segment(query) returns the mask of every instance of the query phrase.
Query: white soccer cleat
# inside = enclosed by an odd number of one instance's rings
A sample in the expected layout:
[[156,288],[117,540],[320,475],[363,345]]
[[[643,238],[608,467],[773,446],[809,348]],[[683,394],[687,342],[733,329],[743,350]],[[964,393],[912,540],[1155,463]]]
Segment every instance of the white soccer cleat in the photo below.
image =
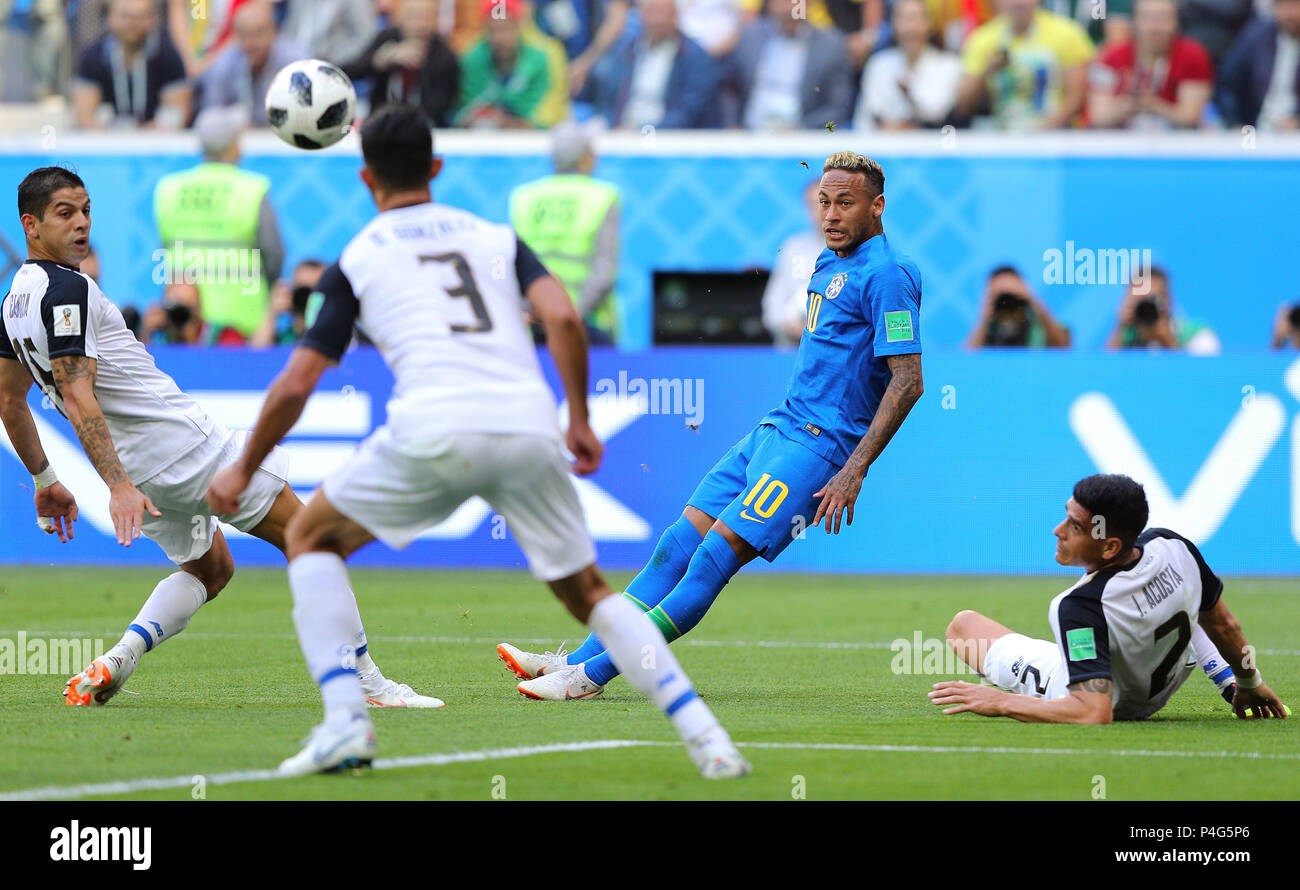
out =
[[699,770],[702,777],[706,779],[722,779],[743,777],[751,772],[751,766],[742,756],[723,727],[718,725],[693,739],[687,743],[688,752]]
[[299,753],[283,761],[276,770],[277,776],[294,777],[370,766],[377,751],[376,739],[370,719],[363,711],[357,711],[342,727],[330,726],[327,722],[314,727],[303,748]]
[[445,702],[439,698],[417,694],[408,684],[400,684],[381,676],[378,684],[363,683],[362,687],[368,707],[379,708],[441,708],[445,706]]
[[134,670],[135,660],[127,655],[110,652],[94,660],[80,673],[68,679],[64,689],[65,703],[70,706],[88,706],[103,705],[121,690],[126,680]]
[[498,657],[520,680],[530,680],[569,666],[563,643],[555,653],[548,651],[541,654],[526,652],[508,643],[502,643],[497,646]]
[[523,695],[538,700],[566,701],[602,697],[604,687],[596,684],[587,677],[584,665],[581,664],[558,669],[539,677],[519,683],[516,689]]

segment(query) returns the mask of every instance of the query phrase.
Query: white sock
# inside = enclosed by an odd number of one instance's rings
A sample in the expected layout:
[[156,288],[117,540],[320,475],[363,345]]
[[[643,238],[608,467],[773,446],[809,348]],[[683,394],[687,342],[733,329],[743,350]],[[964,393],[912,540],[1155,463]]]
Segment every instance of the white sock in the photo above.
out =
[[289,563],[288,574],[294,602],[293,619],[310,674],[320,687],[327,716],[341,710],[365,709],[364,697],[358,680],[354,642],[358,620],[355,599],[350,589],[344,561],[337,554],[312,552],[298,557]]
[[196,577],[186,572],[179,571],[161,579],[116,647],[126,649],[137,663],[143,654],[184,630],[192,617],[207,600],[207,589]]
[[717,726],[719,722],[704,702],[697,697],[690,679],[683,671],[658,628],[644,613],[623,596],[611,595],[598,602],[590,614],[589,627],[603,642],[613,663],[631,684],[652,700],[659,709],[669,716],[682,739],[689,740]]
[[1235,682],[1235,676],[1230,666],[1222,656],[1203,629],[1198,624],[1194,626],[1189,647],[1206,676],[1221,690]]

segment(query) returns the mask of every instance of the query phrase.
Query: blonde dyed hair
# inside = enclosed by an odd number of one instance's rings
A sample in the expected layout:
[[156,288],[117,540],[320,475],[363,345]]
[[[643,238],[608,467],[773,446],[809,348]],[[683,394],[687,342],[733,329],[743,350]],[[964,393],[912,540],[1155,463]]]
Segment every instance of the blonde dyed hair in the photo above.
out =
[[852,173],[862,173],[868,188],[874,190],[874,194],[883,194],[885,178],[881,165],[876,161],[866,156],[850,151],[842,151],[831,154],[826,160],[823,167],[823,173],[833,170],[840,170]]

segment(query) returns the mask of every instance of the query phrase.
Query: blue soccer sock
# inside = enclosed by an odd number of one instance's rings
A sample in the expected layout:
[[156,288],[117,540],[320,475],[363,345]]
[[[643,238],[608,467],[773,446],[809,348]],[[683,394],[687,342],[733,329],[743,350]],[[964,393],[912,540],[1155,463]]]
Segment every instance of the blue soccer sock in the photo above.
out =
[[[684,515],[664,531],[648,563],[628,586],[625,596],[644,612],[648,612],[660,603],[674,588],[685,574],[693,553],[702,544],[699,532]],[[577,665],[605,651],[605,646],[593,632],[568,658],[568,664]]]
[[[718,532],[710,531],[692,556],[685,575],[672,591],[648,613],[669,643],[693,629],[704,616],[723,588],[740,569],[740,562],[730,544]],[[585,668],[588,679],[599,685],[605,685],[619,672],[605,652],[586,660]]]

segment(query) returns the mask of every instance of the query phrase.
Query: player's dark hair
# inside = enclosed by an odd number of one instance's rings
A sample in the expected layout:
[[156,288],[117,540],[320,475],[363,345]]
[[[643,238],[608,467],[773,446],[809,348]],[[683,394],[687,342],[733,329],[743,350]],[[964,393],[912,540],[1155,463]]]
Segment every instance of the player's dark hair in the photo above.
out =
[[400,190],[420,188],[428,184],[433,151],[432,125],[427,116],[417,107],[406,105],[388,105],[370,117],[361,128],[361,144],[364,161],[379,183],[387,189]]
[[62,166],[49,166],[34,169],[23,179],[18,188],[18,209],[20,215],[31,214],[42,220],[55,192],[63,188],[74,187],[85,188],[84,182],[76,173]]
[[1023,278],[1022,274],[1016,266],[1009,264],[1005,264],[996,267],[988,274],[988,281],[1002,274],[1012,274],[1019,278]]
[[[1119,474],[1097,474],[1078,480],[1073,491],[1073,498],[1078,504],[1091,513],[1094,519],[1095,526],[1105,538],[1118,537],[1125,550],[1132,546],[1139,534],[1145,529],[1149,515],[1149,509],[1144,490],[1140,484],[1128,476]],[[1104,520],[1101,525],[1095,525],[1098,515]]]

